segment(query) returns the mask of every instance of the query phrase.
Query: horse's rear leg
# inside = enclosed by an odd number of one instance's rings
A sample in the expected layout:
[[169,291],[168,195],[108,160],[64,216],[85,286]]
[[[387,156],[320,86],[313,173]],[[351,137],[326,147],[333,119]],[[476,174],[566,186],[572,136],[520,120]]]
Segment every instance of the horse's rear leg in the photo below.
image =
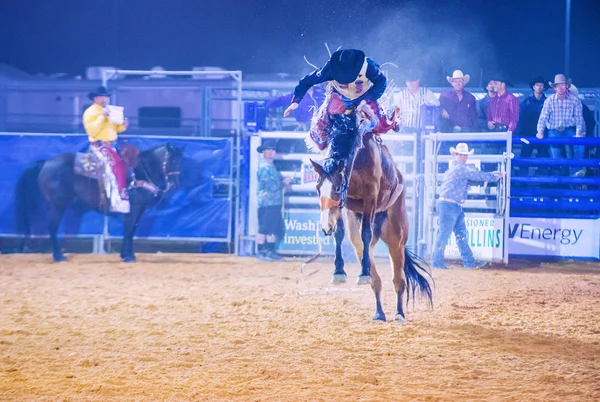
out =
[[49,227],[49,232],[51,239],[52,243],[53,255],[53,261],[58,262],[67,261],[66,257],[62,253],[60,241],[58,237],[58,229],[62,220],[66,206],[64,205],[52,205],[50,212]]
[[358,280],[358,284],[367,284],[372,282],[371,267],[372,263],[371,254],[371,242],[373,239],[373,223],[374,213],[366,213],[362,215],[361,226],[361,238],[363,245],[363,253],[361,261],[361,272]]
[[[379,238],[378,235],[378,229],[374,231],[369,247],[368,253],[364,253],[364,247],[361,230],[362,215],[349,211],[348,210],[347,217],[350,238],[356,253],[358,260],[362,262],[365,254],[368,256],[370,263],[370,274],[372,275],[371,287],[374,293],[376,301],[376,313],[373,319],[375,320],[386,321],[386,317],[382,307],[381,298],[382,284],[381,279],[377,271],[373,257],[373,249]],[[365,277],[359,277],[358,284],[367,283],[360,280]],[[377,229],[378,222],[376,218],[375,229]]]
[[400,246],[392,244],[388,244],[393,271],[393,283],[397,298],[397,305],[395,317],[395,321],[402,323],[406,323],[405,316],[403,309],[403,298],[406,288],[404,269],[405,261],[405,245]]
[[338,218],[335,234],[335,247],[336,245],[335,254],[335,269],[331,281],[333,283],[345,283],[347,276],[344,270],[344,262],[342,252],[342,245],[345,235],[345,231],[343,218],[340,216],[339,220]]

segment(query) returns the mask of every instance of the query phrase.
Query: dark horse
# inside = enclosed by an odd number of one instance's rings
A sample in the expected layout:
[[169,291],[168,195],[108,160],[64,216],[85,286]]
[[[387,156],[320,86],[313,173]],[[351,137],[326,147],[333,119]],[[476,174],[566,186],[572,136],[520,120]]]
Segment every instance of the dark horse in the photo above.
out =
[[[62,252],[57,232],[65,210],[72,201],[79,199],[88,209],[107,214],[109,200],[105,200],[97,180],[79,175],[74,172],[75,153],[65,153],[50,159],[39,161],[25,171],[17,184],[15,197],[17,221],[19,229],[25,236],[21,243],[20,250],[24,248],[27,238],[30,234],[31,209],[34,204],[30,197],[39,189],[49,204],[49,231],[52,242],[54,261],[58,262],[67,260]],[[124,218],[124,234],[121,255],[124,262],[134,262],[133,238],[141,217],[146,209],[155,206],[169,190],[179,188],[179,176],[183,150],[168,143],[140,153],[137,163],[133,170],[138,185],[129,189],[130,211]]]
[[391,155],[379,138],[370,133],[361,136],[358,128],[355,111],[347,115],[333,115],[328,129],[329,149],[328,157],[322,164],[311,162],[319,176],[317,186],[321,207],[321,228],[326,235],[335,234],[336,247],[335,266],[332,282],[346,282],[342,252],[342,242],[345,236],[344,221],[340,212],[345,206],[350,238],[362,268],[358,281],[359,284],[371,283],[376,298],[376,313],[373,320],[386,320],[380,300],[382,284],[374,264],[373,249],[380,237],[388,247],[394,274],[393,281],[397,299],[395,320],[404,323],[403,294],[407,289],[407,302],[417,289],[426,295],[431,305],[432,293],[428,280],[420,271],[430,276],[425,263],[406,249],[409,230],[405,202],[403,178],[396,166]]

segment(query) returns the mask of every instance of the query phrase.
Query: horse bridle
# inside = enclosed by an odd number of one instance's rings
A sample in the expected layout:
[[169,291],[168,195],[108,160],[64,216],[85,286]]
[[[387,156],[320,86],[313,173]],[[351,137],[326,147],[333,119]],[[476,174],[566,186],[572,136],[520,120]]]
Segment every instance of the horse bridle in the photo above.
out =
[[172,154],[168,151],[166,151],[162,159],[162,170],[164,178],[166,184],[166,188],[164,190],[153,182],[151,177],[148,172],[145,165],[142,165],[143,170],[145,175],[148,180],[158,191],[154,196],[156,197],[159,192],[163,194],[169,191],[171,185],[168,178],[173,175],[179,175],[181,171],[167,171],[167,165],[169,158]]
[[340,196],[340,200],[335,200],[327,196],[320,196],[320,206],[322,211],[329,209],[333,207],[339,207],[340,209],[344,208],[347,196],[348,184],[348,180],[347,176],[344,171],[343,179],[342,188],[340,192],[339,191]]

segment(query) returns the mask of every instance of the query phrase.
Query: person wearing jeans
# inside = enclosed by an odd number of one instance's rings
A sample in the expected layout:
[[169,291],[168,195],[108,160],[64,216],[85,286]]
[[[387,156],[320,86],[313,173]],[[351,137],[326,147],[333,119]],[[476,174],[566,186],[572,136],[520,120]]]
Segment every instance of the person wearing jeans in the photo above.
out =
[[[566,78],[564,74],[558,74],[550,85],[554,88],[555,93],[551,95],[545,100],[537,125],[537,133],[536,137],[539,139],[544,139],[544,129],[548,129],[548,137],[552,138],[565,137],[563,138],[584,137],[586,131],[582,109],[582,104],[578,97],[569,92],[569,88],[571,84],[571,80]],[[584,159],[585,147],[580,145],[573,146],[551,145],[550,146],[550,154],[553,159],[559,159],[565,157],[571,159]],[[564,176],[569,170],[565,167],[561,169]],[[572,167],[571,173],[577,172],[580,168]]]
[[467,232],[462,204],[467,199],[467,193],[470,182],[496,182],[503,176],[502,172],[487,173],[481,171],[472,165],[467,165],[468,156],[473,154],[475,150],[469,150],[467,143],[459,143],[456,148],[451,147],[450,151],[455,160],[449,170],[444,173],[437,209],[439,214],[439,229],[433,251],[433,268],[442,269],[447,269],[444,260],[444,252],[452,233],[455,233],[456,240],[465,268],[479,268],[485,266],[485,262],[476,261],[468,243]]

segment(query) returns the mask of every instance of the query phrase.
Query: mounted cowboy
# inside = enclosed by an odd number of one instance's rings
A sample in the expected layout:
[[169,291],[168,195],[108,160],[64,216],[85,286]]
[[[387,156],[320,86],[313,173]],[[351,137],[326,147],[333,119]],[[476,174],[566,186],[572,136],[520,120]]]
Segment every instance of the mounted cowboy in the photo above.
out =
[[127,129],[129,122],[125,117],[122,124],[111,121],[110,116],[109,104],[111,95],[105,86],[101,86],[87,95],[94,103],[86,109],[83,115],[83,123],[90,142],[89,151],[104,162],[105,168],[103,182],[107,197],[110,199],[111,211],[123,213],[128,213],[130,209],[127,192],[126,168],[115,148],[118,135]]
[[377,101],[384,94],[387,84],[387,79],[377,63],[370,58],[366,57],[363,51],[355,49],[343,49],[335,52],[331,55],[330,59],[322,68],[307,75],[301,79],[295,89],[291,105],[284,111],[284,116],[288,116],[292,111],[298,108],[300,102],[311,87],[324,82],[331,82],[326,97],[317,114],[313,118],[309,135],[321,151],[327,147],[327,135],[326,130],[330,123],[329,119],[330,115],[347,113],[365,101],[376,114],[379,120],[373,132],[377,134],[388,132],[397,126],[393,115],[389,121],[382,111]]

